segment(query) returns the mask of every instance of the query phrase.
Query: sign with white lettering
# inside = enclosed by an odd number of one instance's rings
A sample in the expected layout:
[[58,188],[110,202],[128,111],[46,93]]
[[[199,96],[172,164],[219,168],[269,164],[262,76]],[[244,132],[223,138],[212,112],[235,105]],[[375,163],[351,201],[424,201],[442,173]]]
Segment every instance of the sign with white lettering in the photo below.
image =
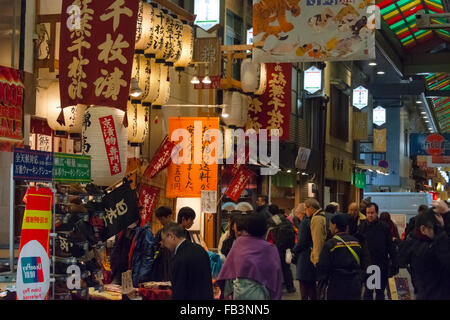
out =
[[368,90],[365,88],[361,86],[359,86],[353,90],[353,106],[354,106],[359,109],[362,109],[368,105]]
[[322,70],[319,69],[313,66],[304,72],[304,90],[312,94],[316,93],[317,91],[321,90],[322,86]]
[[207,31],[216,25],[220,23],[220,0],[195,0],[194,11],[195,16],[196,14],[196,19],[194,23],[203,29]]

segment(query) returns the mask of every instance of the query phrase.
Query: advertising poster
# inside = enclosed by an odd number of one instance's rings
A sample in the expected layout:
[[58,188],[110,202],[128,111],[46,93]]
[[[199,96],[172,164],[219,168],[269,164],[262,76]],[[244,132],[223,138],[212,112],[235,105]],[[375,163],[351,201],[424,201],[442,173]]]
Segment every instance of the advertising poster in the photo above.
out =
[[421,134],[415,133],[410,135],[410,154],[413,156],[450,156],[450,134]]
[[300,62],[323,61],[366,60],[375,59],[375,17],[377,12],[374,0],[293,0],[288,1],[274,0],[253,0],[253,12],[254,44],[260,48],[254,50],[253,59],[257,62]]

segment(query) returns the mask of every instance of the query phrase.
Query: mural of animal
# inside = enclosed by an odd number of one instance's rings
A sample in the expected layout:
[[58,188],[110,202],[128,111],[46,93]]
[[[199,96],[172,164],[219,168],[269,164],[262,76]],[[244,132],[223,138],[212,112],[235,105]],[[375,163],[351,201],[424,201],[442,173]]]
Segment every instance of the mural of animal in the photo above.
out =
[[[282,32],[286,33],[293,30],[294,26],[288,22],[286,17],[287,11],[291,12],[292,16],[296,17],[300,15],[301,11],[299,4],[300,0],[262,0],[259,2],[254,4],[253,9],[253,19],[254,35],[256,36],[261,33],[265,33],[262,39],[263,42],[270,35],[278,36],[278,34]],[[269,25],[277,20],[279,25],[273,26]]]

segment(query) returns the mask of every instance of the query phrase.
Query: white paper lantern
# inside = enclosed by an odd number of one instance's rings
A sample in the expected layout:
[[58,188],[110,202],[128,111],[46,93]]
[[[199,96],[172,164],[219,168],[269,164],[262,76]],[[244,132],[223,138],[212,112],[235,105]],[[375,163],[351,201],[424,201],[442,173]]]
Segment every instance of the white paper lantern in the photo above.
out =
[[148,49],[152,45],[153,37],[153,21],[152,17],[153,11],[153,7],[149,4],[139,0],[139,7],[137,23],[136,35],[135,50],[144,50]]
[[164,46],[164,39],[167,35],[164,28],[164,14],[159,8],[151,6],[149,16],[150,14],[150,21],[152,28],[149,44],[145,49],[145,54],[151,54],[154,58],[157,54],[159,56],[163,52]]
[[242,101],[241,112],[241,116],[240,121],[238,125],[239,127],[243,127],[246,125],[247,121],[248,110],[250,102],[250,97],[244,94],[241,94]]
[[182,53],[183,45],[183,23],[178,19],[172,17],[171,24],[167,24],[167,28],[166,30],[168,34],[172,36],[171,45],[166,49],[167,53],[166,62],[174,64],[173,63],[180,59]]
[[141,98],[143,102],[148,103],[152,103],[158,98],[160,90],[160,82],[161,82],[160,78],[161,74],[160,75],[161,70],[160,69],[161,65],[157,63],[155,59],[149,58],[147,54],[143,61],[141,61],[141,73],[145,74],[144,80],[140,82],[140,87],[143,91]]
[[177,68],[184,68],[188,66],[191,62],[193,58],[194,39],[192,27],[186,23],[183,24],[182,37],[182,50],[180,58],[173,64]]
[[65,123],[66,124],[62,125],[57,121],[61,111],[60,94],[59,83],[54,81],[47,90],[47,120],[48,124],[53,130],[58,131],[63,131],[69,133],[82,133],[82,127],[83,117],[86,106],[84,105],[80,105],[72,106],[64,108],[64,117]]
[[138,144],[143,143],[146,137],[147,132],[146,131],[147,122],[146,115],[146,108],[142,106],[139,100],[132,100],[127,103],[128,133],[128,141],[133,144],[137,143]]
[[160,64],[160,88],[158,97],[152,104],[156,106],[161,106],[167,103],[170,97],[170,79],[169,75],[170,69],[169,67],[163,64]]
[[259,85],[258,80],[258,64],[253,62],[251,59],[246,59],[242,62],[241,67],[241,80],[242,88],[243,92],[253,93],[257,90]]
[[226,106],[224,111],[228,114],[228,117],[223,118],[224,122],[227,126],[239,126],[241,122],[242,112],[242,98],[240,93],[236,91],[228,91],[224,93],[224,103]]
[[[110,186],[119,181],[125,177],[127,162],[127,129],[123,125],[123,121],[125,112],[115,108],[99,106],[90,107],[85,111],[83,129],[83,151],[84,155],[91,156],[91,162],[92,172],[91,177],[94,184],[101,186]],[[116,161],[120,159],[120,165],[119,172],[112,174],[111,171],[104,139],[99,119],[105,117],[112,116],[117,139],[118,151]]]

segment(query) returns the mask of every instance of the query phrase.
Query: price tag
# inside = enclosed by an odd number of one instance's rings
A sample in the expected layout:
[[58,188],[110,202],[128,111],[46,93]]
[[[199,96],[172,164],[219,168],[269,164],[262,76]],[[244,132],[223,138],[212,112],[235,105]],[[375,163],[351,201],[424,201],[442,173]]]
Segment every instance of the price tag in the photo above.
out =
[[122,293],[125,294],[130,294],[134,289],[132,281],[132,274],[131,270],[125,271],[127,272],[122,273]]

